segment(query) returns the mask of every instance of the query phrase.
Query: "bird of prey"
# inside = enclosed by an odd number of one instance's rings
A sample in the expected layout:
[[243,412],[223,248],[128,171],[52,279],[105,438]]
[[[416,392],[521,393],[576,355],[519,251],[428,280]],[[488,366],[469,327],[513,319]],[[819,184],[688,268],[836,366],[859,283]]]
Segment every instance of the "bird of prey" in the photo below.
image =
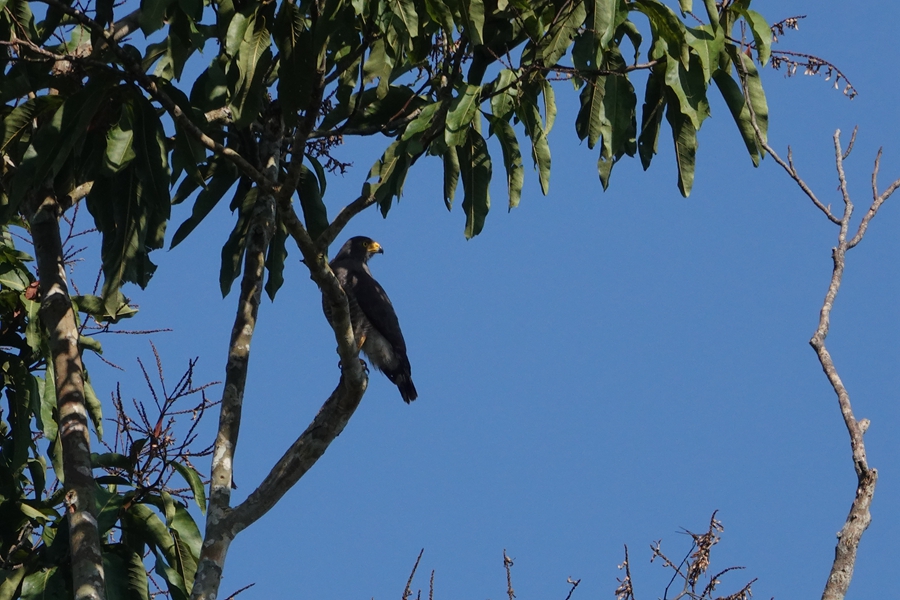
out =
[[[407,354],[406,346],[394,308],[383,288],[372,276],[367,263],[373,255],[384,253],[381,245],[368,237],[358,236],[349,239],[330,263],[331,268],[348,298],[351,323],[357,344],[375,367],[386,375],[389,380],[397,386],[404,401],[408,403],[417,398],[417,392],[411,377],[411,369]],[[322,302],[326,318],[331,322],[330,310],[327,302]]]

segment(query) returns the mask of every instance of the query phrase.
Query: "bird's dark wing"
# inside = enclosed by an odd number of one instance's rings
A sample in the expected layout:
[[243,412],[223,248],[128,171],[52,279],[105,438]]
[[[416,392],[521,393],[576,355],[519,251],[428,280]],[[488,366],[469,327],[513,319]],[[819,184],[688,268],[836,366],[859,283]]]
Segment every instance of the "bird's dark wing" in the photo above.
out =
[[389,343],[402,362],[409,363],[406,354],[406,346],[397,317],[391,302],[381,285],[367,271],[357,271],[353,278],[352,292],[360,309],[373,328],[379,332]]

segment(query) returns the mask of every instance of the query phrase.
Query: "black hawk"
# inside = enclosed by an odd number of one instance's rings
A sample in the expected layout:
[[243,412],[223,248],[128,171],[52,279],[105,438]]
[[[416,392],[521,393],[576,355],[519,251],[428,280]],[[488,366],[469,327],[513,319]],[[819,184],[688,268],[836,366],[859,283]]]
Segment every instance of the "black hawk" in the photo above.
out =
[[[411,377],[411,368],[407,355],[406,344],[393,306],[382,286],[374,279],[367,265],[369,258],[375,254],[384,253],[381,245],[368,237],[358,236],[349,239],[329,264],[348,298],[351,323],[357,344],[375,367],[386,375],[389,380],[397,386],[404,401],[408,403],[417,398],[417,392]],[[327,302],[323,302],[325,315],[331,323],[331,316]]]

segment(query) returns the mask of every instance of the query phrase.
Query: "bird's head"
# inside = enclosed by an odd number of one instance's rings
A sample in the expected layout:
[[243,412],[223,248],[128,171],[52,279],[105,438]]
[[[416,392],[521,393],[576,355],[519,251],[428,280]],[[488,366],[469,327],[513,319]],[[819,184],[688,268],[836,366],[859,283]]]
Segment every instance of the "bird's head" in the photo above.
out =
[[383,253],[383,248],[379,243],[365,236],[357,236],[348,239],[342,247],[335,259],[347,258],[351,258],[365,262],[373,255]]

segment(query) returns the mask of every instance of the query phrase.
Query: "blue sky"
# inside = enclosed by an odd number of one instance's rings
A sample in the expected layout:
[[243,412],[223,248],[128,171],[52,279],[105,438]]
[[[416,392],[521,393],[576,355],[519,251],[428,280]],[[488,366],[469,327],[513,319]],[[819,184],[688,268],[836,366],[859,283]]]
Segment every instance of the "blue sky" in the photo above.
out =
[[[577,96],[564,82],[558,86],[559,116],[550,138],[554,161],[549,195],[541,196],[536,174],[529,172],[520,208],[507,213],[499,148],[494,148],[493,208],[481,236],[466,242],[460,206],[448,214],[442,203],[439,160],[420,160],[387,219],[371,209],[354,220],[341,238],[368,234],[386,248],[370,265],[394,302],[404,330],[420,400],[407,407],[387,379],[375,372],[358,413],[319,463],[266,517],[235,540],[228,558],[221,597],[255,581],[242,598],[392,598],[400,595],[418,551],[426,548],[414,588],[427,588],[428,573],[435,569],[436,599],[504,597],[503,548],[514,558],[513,581],[519,598],[566,598],[568,576],[583,580],[574,598],[612,598],[624,543],[630,547],[637,598],[661,597],[669,575],[648,557],[654,539],[678,559],[690,546],[680,527],[702,532],[715,509],[726,528],[713,556],[713,567],[745,566],[747,570],[726,576],[720,592],[731,593],[756,576],[755,597],[796,598],[820,595],[855,488],[848,438],[832,392],[809,345],[829,278],[836,231],[771,160],[754,170],[723,102],[716,100],[701,132],[696,181],[689,200],[678,195],[673,153],[664,127],[659,156],[645,174],[636,159],[616,165],[609,190],[603,193],[595,170],[597,156],[573,135]],[[847,2],[757,1],[752,4],[770,20],[806,13],[799,30],[783,36],[780,47],[830,58],[850,77],[860,94],[851,102],[822,78],[762,71],[770,108],[770,142],[780,151],[791,143],[797,168],[824,201],[839,205],[831,137],[835,129],[861,128],[847,171],[859,216],[871,200],[869,177],[877,148],[883,144],[881,188],[900,175],[896,74],[882,64],[884,49],[892,47],[899,8],[881,0],[860,11]],[[897,257],[900,252],[900,196],[883,207],[862,244],[850,253],[828,343],[858,416],[873,420],[866,439],[870,463],[880,474],[870,530],[865,534],[849,599],[879,597],[900,586],[898,571],[884,567],[900,534],[900,391]],[[264,301],[254,342],[235,475],[239,502],[308,423],[339,378],[334,340],[321,313],[320,295],[293,251],[276,302]],[[142,311],[128,327],[174,329],[153,336],[171,379],[196,355],[198,381],[221,380],[236,299],[218,294],[219,252],[233,221],[224,203],[179,248],[155,254],[160,268],[147,290],[129,290]],[[134,356],[153,361],[146,338],[106,336],[105,354],[127,369],[123,374],[87,358],[98,393],[106,398],[117,380],[128,397],[146,396]],[[388,139],[351,140],[338,154],[355,168],[330,182],[325,199],[331,215],[357,195],[368,168]],[[170,234],[191,209],[177,206]],[[86,271],[75,278],[88,288],[94,277]],[[216,418],[208,417],[206,434],[211,442]]]

